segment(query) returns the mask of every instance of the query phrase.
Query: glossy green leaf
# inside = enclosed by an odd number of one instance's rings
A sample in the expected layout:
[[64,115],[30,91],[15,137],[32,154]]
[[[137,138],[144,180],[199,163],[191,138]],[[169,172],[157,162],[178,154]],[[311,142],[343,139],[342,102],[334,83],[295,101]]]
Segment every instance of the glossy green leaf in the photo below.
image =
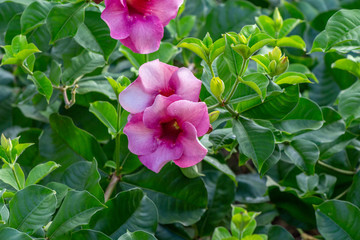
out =
[[347,119],[351,118],[356,119],[360,117],[360,104],[359,106],[360,97],[359,93],[360,89],[360,80],[359,80],[349,88],[340,93],[339,97],[339,113],[346,119]]
[[4,189],[0,191],[0,219],[2,223],[7,223],[9,218],[9,211],[5,203],[4,198],[5,193],[4,195],[5,192],[6,194],[6,189]]
[[147,232],[141,231],[137,231],[132,233],[128,232],[121,236],[118,240],[156,240],[156,238],[151,234]]
[[301,191],[305,193],[309,192],[314,191],[316,187],[319,183],[319,177],[317,174],[309,176],[304,173],[300,173],[302,174],[298,174],[296,177],[297,184]]
[[18,184],[15,177],[13,172],[9,165],[8,164],[4,164],[0,170],[0,180],[10,185],[17,190],[21,189]]
[[77,227],[88,223],[93,215],[100,210],[105,207],[102,203],[89,193],[85,191],[70,191],[66,196],[61,206],[48,229],[47,236],[51,239],[63,239],[62,237],[67,233]]
[[277,40],[276,42],[276,46],[281,47],[291,47],[300,49],[305,51],[306,49],[306,45],[304,41],[300,36],[294,35],[289,37],[284,37]]
[[183,48],[185,48],[191,51],[197,55],[206,62],[209,62],[208,55],[207,50],[206,52],[206,47],[201,40],[194,38],[184,38],[178,45],[178,47]]
[[40,164],[31,169],[27,178],[25,184],[26,187],[39,182],[40,181],[49,174],[60,166],[56,163],[52,161],[47,162],[42,164]]
[[302,130],[316,130],[320,128],[323,124],[323,119],[322,112],[320,108],[317,104],[310,100],[305,98],[300,98],[297,106],[286,116],[282,120],[274,122],[273,123],[275,127],[283,131],[290,133],[294,133],[298,132]]
[[234,200],[235,194],[235,183],[224,174],[220,172],[216,171],[206,171],[204,179],[205,185],[207,189],[208,195],[208,208],[200,220],[197,224],[199,233],[202,236],[210,235],[213,230],[226,216],[231,210],[231,204]]
[[111,240],[111,238],[103,233],[98,231],[90,230],[80,230],[73,233],[72,232],[71,239],[74,240]]
[[358,207],[360,207],[360,191],[358,191],[358,190],[360,186],[360,172],[356,172],[358,173],[355,175],[354,175],[352,184],[350,189],[346,196],[346,200],[352,203]]
[[342,201],[336,200],[331,200],[324,203],[320,205],[315,207],[316,218],[317,224],[319,231],[324,238],[328,240],[357,240],[360,235],[360,230],[358,227],[360,223],[360,210],[354,205],[350,203]]
[[104,66],[105,62],[103,57],[102,55],[86,51],[84,51],[84,52],[77,56],[71,59],[71,63],[69,67],[64,70],[62,77],[62,82],[66,84],[70,84],[74,83],[75,80],[80,78],[87,73],[89,73],[93,71],[97,68]]
[[235,184],[237,184],[236,177],[235,173],[234,173],[226,163],[222,163],[218,160],[213,157],[209,156],[207,156],[204,158],[204,162],[205,161],[212,166],[220,171],[226,175],[232,180],[233,180]]
[[61,183],[55,182],[50,182],[45,186],[55,191],[56,193],[56,197],[57,201],[56,208],[59,208],[62,203],[63,200],[67,194],[70,189],[69,187]]
[[61,77],[62,76],[62,72],[61,65],[57,62],[54,59],[51,63],[50,73],[49,78],[52,84],[56,85],[54,86],[59,86]]
[[289,18],[285,20],[284,20],[281,28],[278,35],[278,38],[282,38],[288,35],[296,26],[302,22],[302,20],[293,18]]
[[90,223],[91,228],[102,232],[108,235],[113,239],[117,239],[128,231],[143,230],[150,233],[154,233],[156,230],[158,218],[157,210],[155,205],[144,193],[141,189],[133,189],[121,192],[117,196],[106,203],[106,208],[94,215]]
[[235,199],[236,201],[245,203],[250,204],[263,203],[269,201],[269,197],[265,196],[267,189],[265,178],[259,178],[261,177],[257,174],[247,174],[245,175],[238,175],[237,177],[238,185],[236,191]]
[[301,73],[293,72],[286,72],[277,77],[277,78],[273,81],[279,85],[284,84],[293,84],[308,83],[312,83],[307,77],[307,76]]
[[154,202],[158,209],[159,213],[159,223],[170,223],[179,222],[188,225],[192,224],[198,221],[203,213],[207,205],[207,193],[203,181],[199,178],[190,179],[185,177],[178,168],[178,167],[173,164],[168,164],[157,174],[145,168],[133,174],[124,176],[123,179],[122,186],[127,188],[132,187],[138,187],[143,188],[148,197]]
[[220,149],[232,144],[236,138],[234,134],[233,133],[231,128],[224,128],[222,129],[216,129],[210,133],[209,137],[209,141],[213,144],[213,146],[216,150],[219,149]]
[[75,190],[85,190],[94,195],[98,199],[103,202],[104,200],[104,193],[99,183],[101,177],[98,171],[97,166],[97,162],[93,161],[92,163],[85,161],[82,161],[75,163],[66,169],[62,176],[62,183]]
[[210,51],[209,55],[210,61],[212,63],[219,55],[223,54],[223,53],[225,49],[225,39],[223,38],[221,38],[216,41],[215,41],[213,45],[212,44],[209,50]]
[[268,72],[269,72],[268,65],[269,67],[270,61],[270,60],[266,57],[262,55],[253,55],[255,56],[251,56],[252,61],[253,60],[266,70]]
[[336,139],[334,141],[322,144],[319,148],[320,150],[320,159],[326,159],[339,152],[343,150],[350,142],[356,138],[356,135],[353,134],[347,131]]
[[28,232],[32,234],[40,228],[48,224],[56,210],[56,201],[55,192],[48,188],[38,185],[31,185],[22,190],[17,192],[11,200],[9,204],[10,213],[9,226],[17,229],[24,232]]
[[239,79],[240,82],[248,86],[254,90],[260,97],[262,101],[265,99],[267,92],[267,88],[269,84],[269,80],[268,79],[265,75],[258,73],[254,73],[252,74],[247,75],[244,77]]
[[272,167],[276,165],[280,159],[281,157],[281,152],[278,145],[275,145],[275,147],[274,151],[270,157],[265,160],[262,167],[260,172],[258,172],[262,175],[260,176],[264,176]]
[[231,236],[230,232],[225,228],[223,227],[217,227],[214,232],[212,236],[211,240],[222,240],[226,239],[231,240],[237,240],[237,238]]
[[356,61],[349,59],[340,59],[338,60],[332,64],[332,68],[335,68],[347,71],[359,78],[360,78],[360,63]]
[[230,73],[234,76],[237,77],[240,72],[241,65],[243,61],[242,57],[239,54],[234,51],[232,46],[237,43],[229,36],[231,35],[227,34],[225,36],[225,48],[223,57],[227,64],[229,68]]
[[1,239],[14,240],[31,240],[34,238],[32,238],[28,235],[25,233],[19,231],[15,229],[7,227],[0,229],[0,237]]
[[359,41],[360,30],[358,26],[360,25],[360,17],[359,19],[360,10],[357,9],[351,10],[342,9],[336,13],[329,19],[327,23],[324,31],[317,35],[315,39],[312,47],[311,52],[315,52],[320,51],[327,52],[333,49],[334,50],[344,53],[355,50],[360,48],[360,39]]
[[247,156],[252,159],[259,172],[260,172],[264,162],[273,152],[275,147],[275,139],[273,134],[270,129],[268,129],[256,124],[254,121],[240,117],[238,120],[233,120],[233,130],[239,144],[240,151]]
[[35,1],[28,5],[21,16],[21,30],[22,34],[26,34],[44,24],[52,6],[51,3],[44,1]]
[[195,178],[200,177],[205,175],[201,173],[198,168],[197,165],[193,165],[193,166],[185,168],[182,168],[180,169],[181,171],[186,177],[192,179],[190,178]]
[[74,37],[78,30],[79,26],[83,23],[85,15],[85,8],[88,3],[84,2],[80,2],[76,3],[60,4],[53,7],[50,11],[47,17],[46,21],[48,29],[51,35],[51,41],[52,45],[55,41],[68,37]]
[[284,151],[285,153],[293,163],[303,171],[310,175],[314,174],[315,170],[315,165],[317,161],[319,158],[320,153],[318,147],[313,143],[309,141],[300,139],[299,140],[295,140],[290,143],[290,145],[286,145]]
[[38,91],[41,95],[45,96],[48,102],[49,102],[52,95],[53,91],[52,83],[51,82],[43,72],[37,71],[36,71],[31,78],[35,85]]
[[85,131],[79,128],[77,128],[69,117],[62,116],[58,114],[52,114],[50,117],[50,124],[52,128],[71,149],[87,160],[91,161],[95,158],[99,164],[103,165],[107,160],[107,158],[96,139],[91,135]]
[[116,47],[117,41],[110,37],[110,31],[106,23],[102,21],[98,21],[100,18],[100,12],[90,11],[85,11],[85,19],[84,23],[80,25],[78,30],[74,38],[78,44],[87,49],[96,53],[103,55],[105,60],[107,61],[110,55]]
[[275,38],[276,36],[275,23],[273,19],[265,15],[263,15],[256,18],[255,17],[256,22],[263,31],[264,31],[272,37]]
[[117,112],[114,106],[108,102],[102,101],[98,101],[90,104],[90,106],[89,111],[93,113],[108,129],[109,133],[113,135],[114,137],[118,134],[119,130],[118,128],[120,127],[117,123]]

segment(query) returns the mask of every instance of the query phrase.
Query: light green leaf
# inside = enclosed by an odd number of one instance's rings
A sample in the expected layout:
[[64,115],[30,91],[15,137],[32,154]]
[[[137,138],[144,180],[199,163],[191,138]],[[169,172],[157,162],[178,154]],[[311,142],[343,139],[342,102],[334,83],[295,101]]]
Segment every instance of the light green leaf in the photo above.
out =
[[152,234],[142,231],[137,231],[132,233],[128,232],[121,236],[118,240],[156,240],[156,238]]
[[50,239],[63,239],[62,236],[77,227],[88,223],[93,215],[104,207],[104,205],[92,195],[85,191],[70,191],[66,196],[62,204],[48,230],[47,235]]
[[197,55],[206,62],[208,63],[209,62],[208,55],[206,48],[206,47],[200,39],[194,38],[186,38],[182,40],[177,46],[181,48],[185,48],[191,51]]
[[85,14],[85,8],[88,3],[86,2],[79,2],[77,3],[60,4],[53,7],[50,11],[47,17],[46,21],[48,29],[51,35],[51,39],[50,43],[52,44],[56,41],[68,37],[74,37],[78,30],[79,26],[83,23]]
[[53,92],[52,82],[51,84],[51,82],[43,72],[37,71],[35,72],[34,73],[32,77],[31,75],[31,78],[35,85],[37,89],[40,94],[46,97],[48,104]]
[[360,210],[354,205],[348,202],[341,201],[337,200],[331,200],[324,203],[320,205],[315,207],[316,220],[319,231],[324,238],[328,240],[357,240],[360,235],[360,228],[357,227],[360,225]]
[[306,45],[304,41],[300,36],[294,35],[289,37],[284,37],[277,40],[276,42],[276,46],[281,47],[291,47],[300,49],[305,51],[306,49]]
[[293,72],[286,72],[277,77],[277,78],[273,81],[279,85],[284,84],[293,84],[308,83],[312,83],[307,77],[307,76],[301,73]]
[[279,32],[278,37],[278,38],[282,38],[286,36],[299,24],[303,22],[302,20],[293,18],[289,18],[285,20],[284,19],[282,27]]
[[55,192],[48,188],[38,185],[31,185],[22,190],[17,192],[11,200],[9,204],[10,213],[9,226],[17,229],[24,232],[28,232],[32,234],[42,227],[48,224],[56,210],[56,201]]
[[350,59],[340,59],[338,60],[332,64],[332,68],[335,68],[347,71],[354,75],[358,78],[360,78],[360,63],[358,62],[356,62]]
[[276,36],[276,32],[274,27],[275,25],[275,23],[273,19],[265,15],[263,15],[256,18],[255,17],[256,22],[263,31],[264,31],[272,37],[275,38]]
[[248,86],[254,90],[260,97],[262,101],[265,99],[267,92],[267,88],[269,84],[269,80],[268,79],[265,75],[258,73],[252,73],[254,74],[250,74],[242,78],[238,78],[240,82]]
[[240,151],[247,156],[252,159],[259,172],[260,172],[265,160],[273,153],[275,146],[275,139],[273,134],[270,129],[265,128],[256,124],[254,121],[240,117],[238,120],[233,120],[233,130],[239,144]]
[[[214,232],[211,240],[218,240],[231,239],[232,237],[230,233],[226,228],[222,227],[217,227]],[[235,239],[233,240],[237,240],[237,238],[233,237]]]
[[26,180],[25,185],[26,187],[39,182],[40,181],[49,174],[60,166],[56,163],[52,161],[48,161],[50,162],[43,163],[36,166],[32,169],[31,170]]
[[90,106],[89,111],[93,113],[108,129],[109,133],[113,135],[114,138],[118,133],[119,131],[119,127],[117,123],[117,112],[114,106],[108,102],[102,101],[98,101],[90,104]]
[[221,39],[216,40],[210,48],[210,52],[209,56],[211,64],[218,56],[219,56],[224,52],[225,48],[225,39],[223,38],[219,38]]

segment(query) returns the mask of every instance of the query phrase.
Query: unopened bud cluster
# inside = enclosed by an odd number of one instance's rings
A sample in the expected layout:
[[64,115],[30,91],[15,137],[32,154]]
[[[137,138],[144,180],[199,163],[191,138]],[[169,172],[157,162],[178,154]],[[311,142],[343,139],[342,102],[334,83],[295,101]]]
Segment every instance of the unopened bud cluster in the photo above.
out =
[[285,72],[287,69],[289,65],[289,61],[287,56],[286,58],[285,55],[282,55],[281,50],[277,47],[275,47],[272,52],[270,52],[264,56],[267,57],[270,62],[268,68],[268,73],[271,77],[279,75]]

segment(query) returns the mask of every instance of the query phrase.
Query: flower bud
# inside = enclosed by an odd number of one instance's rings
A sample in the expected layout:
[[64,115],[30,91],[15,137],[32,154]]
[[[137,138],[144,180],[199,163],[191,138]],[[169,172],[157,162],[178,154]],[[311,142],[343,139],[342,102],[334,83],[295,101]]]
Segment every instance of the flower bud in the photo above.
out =
[[224,93],[225,87],[224,82],[218,77],[213,77],[210,83],[210,87],[211,91],[217,99],[218,98],[222,95],[223,91]]
[[277,30],[277,31],[281,29],[283,24],[283,20],[278,9],[279,8],[276,8],[273,14],[273,19],[275,24],[274,28],[275,26],[275,30]]
[[212,123],[217,120],[220,114],[220,112],[218,111],[214,111],[210,113],[209,116],[210,123]]
[[282,52],[281,52],[280,48],[276,47],[271,51],[273,52],[269,52],[269,60],[272,61],[272,60],[279,61],[281,57]]
[[1,145],[6,151],[10,152],[12,149],[12,144],[11,139],[7,139],[3,133],[1,136]]
[[239,38],[239,42],[242,44],[247,44],[248,43],[248,39],[242,34],[238,34]]
[[276,75],[279,75],[285,72],[287,69],[289,65],[289,62],[288,57],[283,56],[280,60],[280,61],[277,66],[276,71]]
[[275,74],[277,66],[277,64],[275,60],[272,60],[269,65],[268,70],[269,68],[269,74],[270,76],[274,76],[277,74]]

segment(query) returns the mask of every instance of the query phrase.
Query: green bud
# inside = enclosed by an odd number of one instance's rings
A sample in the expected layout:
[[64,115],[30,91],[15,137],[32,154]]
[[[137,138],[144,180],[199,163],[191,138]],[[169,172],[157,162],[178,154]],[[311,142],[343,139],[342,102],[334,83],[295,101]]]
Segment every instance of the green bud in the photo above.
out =
[[276,75],[279,75],[285,72],[287,69],[289,65],[289,62],[288,57],[283,56],[280,60],[280,61],[277,66],[276,71],[275,70]]
[[223,91],[224,93],[225,87],[224,82],[218,77],[213,77],[210,83],[210,87],[211,91],[217,99],[218,98],[222,95]]
[[271,51],[273,52],[269,52],[269,59],[270,61],[274,60],[278,62],[280,60],[282,52],[281,52],[280,48],[276,47]]
[[243,44],[239,44],[237,45],[233,45],[231,46],[233,50],[237,52],[239,54],[245,59],[248,59],[251,55],[250,47],[246,46],[248,45]]
[[209,33],[207,33],[202,42],[203,42],[204,45],[208,48],[209,48],[213,45],[213,41]]
[[238,34],[239,38],[239,42],[242,44],[247,44],[248,43],[248,39],[242,34]]
[[11,139],[7,139],[3,133],[1,136],[1,145],[6,151],[11,152],[12,148],[12,144]]
[[218,111],[214,111],[209,114],[210,123],[211,123],[215,122],[218,118],[220,114],[220,112]]
[[275,60],[272,60],[269,65],[268,67],[269,71],[269,75],[271,76],[275,76],[277,74],[275,74],[277,66],[277,64]]
[[277,30],[277,31],[281,29],[283,24],[283,20],[279,11],[278,8],[276,8],[273,14],[273,19],[275,24],[274,28],[275,26],[275,30]]

